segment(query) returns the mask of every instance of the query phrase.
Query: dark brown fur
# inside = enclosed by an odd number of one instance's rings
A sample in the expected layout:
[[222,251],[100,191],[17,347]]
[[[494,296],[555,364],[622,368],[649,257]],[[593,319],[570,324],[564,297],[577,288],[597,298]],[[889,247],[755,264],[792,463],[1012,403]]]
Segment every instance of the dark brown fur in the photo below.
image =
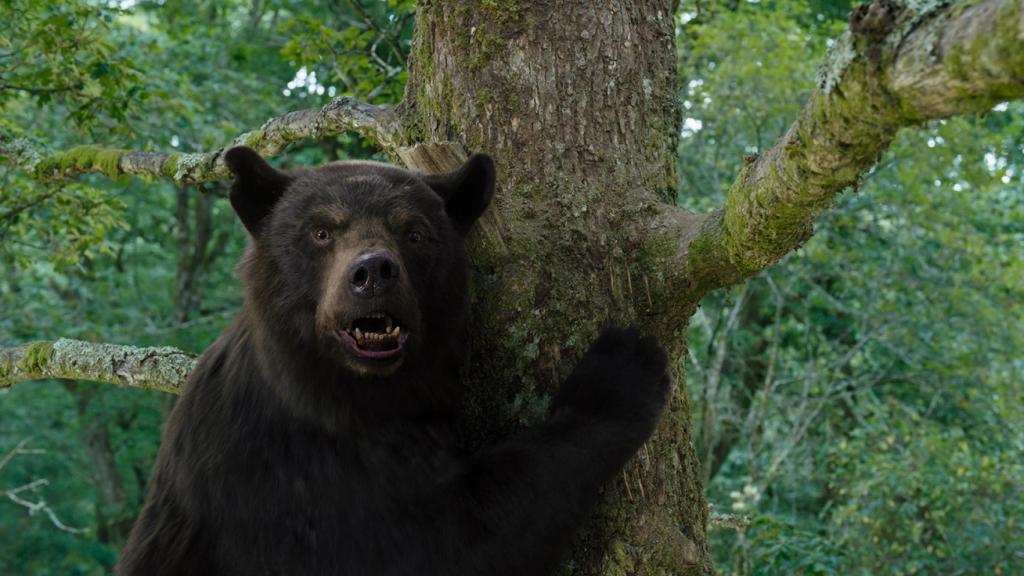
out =
[[[229,150],[227,160],[236,177],[230,200],[254,238],[239,267],[247,295],[240,314],[202,358],[169,421],[146,502],[116,571],[123,575],[233,574],[472,575],[540,575],[550,573],[604,481],[616,473],[653,429],[667,396],[666,359],[658,344],[632,330],[609,330],[594,344],[554,400],[549,418],[542,424],[472,455],[462,451],[452,428],[459,405],[457,370],[461,358],[466,309],[464,236],[489,203],[495,174],[490,159],[475,155],[458,173],[428,177],[376,163],[336,163],[314,170],[285,173],[274,170],[249,149]],[[355,320],[379,310],[398,320],[409,335],[399,357],[380,362],[354,354],[338,334]],[[380,253],[394,256],[392,289],[360,294],[352,272],[364,256]]]

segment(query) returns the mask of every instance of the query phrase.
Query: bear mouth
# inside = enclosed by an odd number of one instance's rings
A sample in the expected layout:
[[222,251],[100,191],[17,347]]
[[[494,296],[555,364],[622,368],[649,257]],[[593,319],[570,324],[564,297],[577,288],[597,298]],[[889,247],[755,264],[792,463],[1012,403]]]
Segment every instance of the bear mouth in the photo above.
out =
[[389,315],[382,313],[375,313],[368,316],[355,319],[348,328],[339,331],[340,338],[357,357],[378,360],[384,360],[394,358],[402,352],[408,333],[402,331],[402,326]]

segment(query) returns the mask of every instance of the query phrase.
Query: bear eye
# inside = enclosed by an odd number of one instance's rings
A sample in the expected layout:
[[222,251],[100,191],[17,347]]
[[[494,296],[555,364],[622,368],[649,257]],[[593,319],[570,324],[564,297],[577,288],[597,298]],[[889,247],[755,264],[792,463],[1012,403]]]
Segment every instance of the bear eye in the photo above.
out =
[[329,230],[322,228],[316,228],[312,233],[313,239],[319,244],[325,244],[331,240],[331,234]]
[[407,236],[409,243],[416,243],[420,242],[423,238],[423,234],[418,231],[410,231]]

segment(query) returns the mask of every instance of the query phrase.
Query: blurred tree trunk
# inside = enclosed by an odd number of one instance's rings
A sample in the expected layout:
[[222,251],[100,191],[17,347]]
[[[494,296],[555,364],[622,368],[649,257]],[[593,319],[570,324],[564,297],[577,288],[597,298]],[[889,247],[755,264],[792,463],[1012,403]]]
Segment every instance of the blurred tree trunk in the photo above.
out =
[[[499,161],[499,192],[473,239],[474,294],[471,357],[466,373],[475,389],[468,407],[473,433],[485,439],[537,418],[545,409],[545,398],[567,374],[582,351],[606,323],[638,323],[668,346],[676,368],[676,393],[656,435],[606,492],[601,508],[576,542],[568,574],[702,574],[711,572],[705,530],[707,512],[690,435],[689,407],[682,371],[686,326],[697,301],[676,300],[679,290],[667,280],[663,251],[672,252],[677,241],[662,249],[648,240],[659,219],[659,206],[673,203],[676,191],[676,146],[679,127],[673,2],[473,2],[446,0],[420,3],[406,96],[401,113],[414,142],[460,141],[472,151],[487,151]],[[421,169],[444,169],[445,160],[431,162],[400,153],[405,162]]]
[[203,280],[215,260],[223,253],[227,240],[227,230],[215,230],[213,219],[213,206],[216,195],[208,192],[197,194],[194,186],[179,184],[176,189],[175,232],[177,264],[174,294],[174,313],[176,322],[183,323],[188,321],[197,313],[201,312],[200,307]]
[[91,468],[91,472],[98,495],[95,506],[97,539],[101,542],[118,548],[123,544],[134,521],[134,516],[128,509],[122,479],[118,470],[109,434],[108,423],[90,408],[99,391],[97,385],[68,380],[62,383],[75,397],[81,436]]

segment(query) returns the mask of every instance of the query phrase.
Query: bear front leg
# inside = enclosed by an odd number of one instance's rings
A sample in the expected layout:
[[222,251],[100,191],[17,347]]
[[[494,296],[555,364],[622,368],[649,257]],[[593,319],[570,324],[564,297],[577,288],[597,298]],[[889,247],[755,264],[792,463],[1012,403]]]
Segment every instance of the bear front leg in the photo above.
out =
[[654,337],[643,337],[637,328],[607,328],[592,344],[571,375],[554,396],[551,407],[551,422],[562,418],[585,421],[592,444],[595,451],[615,473],[653,432],[669,398],[671,386],[666,353]]
[[455,497],[460,503],[462,535],[470,547],[458,574],[523,574],[540,575],[553,573],[574,532],[586,518],[599,493],[600,487],[619,471],[652,433],[668,400],[671,385],[665,352],[653,337],[642,337],[636,328],[607,330],[596,340],[554,398],[547,420],[477,455],[457,482]]

